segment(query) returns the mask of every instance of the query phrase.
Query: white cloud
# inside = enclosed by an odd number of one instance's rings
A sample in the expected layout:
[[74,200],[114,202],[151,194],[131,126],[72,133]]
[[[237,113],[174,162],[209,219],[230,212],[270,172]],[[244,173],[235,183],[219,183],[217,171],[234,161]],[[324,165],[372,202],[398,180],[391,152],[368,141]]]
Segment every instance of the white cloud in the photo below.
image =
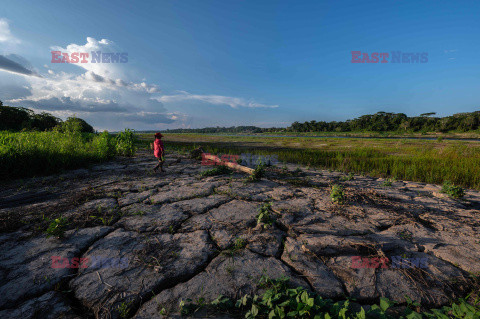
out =
[[114,78],[120,78],[124,76],[124,63],[91,63],[92,59],[91,54],[92,51],[100,51],[103,53],[117,53],[124,52],[112,41],[105,39],[99,41],[92,37],[87,37],[87,41],[84,45],[72,44],[67,45],[65,48],[58,46],[51,47],[51,51],[59,51],[63,53],[67,53],[70,55],[75,52],[83,53],[87,53],[90,55],[87,59],[90,63],[76,63],[72,64],[91,72],[105,77]]
[[184,91],[180,91],[180,94],[172,95],[165,95],[156,99],[159,101],[164,103],[179,102],[177,101],[195,100],[202,101],[210,104],[219,105],[228,105],[233,108],[243,107],[254,108],[277,108],[279,105],[269,105],[258,103],[252,100],[246,100],[242,98],[216,95],[195,95]]
[[4,18],[0,18],[0,43],[11,43],[15,44],[20,43],[20,41],[14,37],[11,33],[8,21]]

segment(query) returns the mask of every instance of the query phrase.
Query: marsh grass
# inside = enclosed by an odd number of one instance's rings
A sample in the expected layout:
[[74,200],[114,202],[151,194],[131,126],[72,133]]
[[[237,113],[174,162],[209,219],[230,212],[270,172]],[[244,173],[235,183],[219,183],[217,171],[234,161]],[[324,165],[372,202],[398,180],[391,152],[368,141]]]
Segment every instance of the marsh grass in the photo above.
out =
[[60,172],[61,170],[87,166],[90,164],[107,160],[118,154],[130,156],[134,155],[135,147],[135,136],[128,131],[121,133],[117,139],[107,132],[98,134],[74,132],[63,133],[55,131],[41,132],[20,132],[14,133],[0,130],[0,179],[36,176]]
[[312,142],[312,138],[250,137],[202,136],[198,134],[188,135],[166,135],[166,147],[170,149],[192,149],[193,145],[200,146],[207,152],[215,154],[241,154],[246,152],[262,155],[277,155],[280,162],[294,163],[322,168],[367,175],[375,177],[393,178],[397,180],[415,181],[436,184],[440,184],[448,180],[454,184],[467,188],[480,189],[480,143],[471,141],[444,141],[440,143],[434,140],[389,140],[375,139],[333,138],[323,139],[317,138]]

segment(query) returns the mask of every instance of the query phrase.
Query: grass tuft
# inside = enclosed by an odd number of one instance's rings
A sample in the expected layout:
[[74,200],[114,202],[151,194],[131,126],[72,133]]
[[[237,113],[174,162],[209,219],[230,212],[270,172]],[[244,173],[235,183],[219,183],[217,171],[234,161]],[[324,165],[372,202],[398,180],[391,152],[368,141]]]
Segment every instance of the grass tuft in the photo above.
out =
[[451,197],[458,199],[463,198],[465,194],[465,192],[463,188],[459,186],[456,186],[450,182],[447,181],[443,184],[441,192],[446,194],[450,196]]
[[330,199],[331,197],[332,202],[339,204],[343,204],[345,200],[345,196],[343,187],[341,185],[335,184],[331,187]]

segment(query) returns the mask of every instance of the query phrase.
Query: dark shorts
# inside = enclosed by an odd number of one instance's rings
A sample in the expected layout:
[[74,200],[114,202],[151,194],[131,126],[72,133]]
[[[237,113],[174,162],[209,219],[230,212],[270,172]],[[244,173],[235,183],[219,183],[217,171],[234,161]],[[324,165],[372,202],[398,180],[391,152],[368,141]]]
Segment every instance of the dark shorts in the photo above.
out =
[[157,159],[161,162],[165,161],[165,159],[164,155],[160,157],[157,157]]

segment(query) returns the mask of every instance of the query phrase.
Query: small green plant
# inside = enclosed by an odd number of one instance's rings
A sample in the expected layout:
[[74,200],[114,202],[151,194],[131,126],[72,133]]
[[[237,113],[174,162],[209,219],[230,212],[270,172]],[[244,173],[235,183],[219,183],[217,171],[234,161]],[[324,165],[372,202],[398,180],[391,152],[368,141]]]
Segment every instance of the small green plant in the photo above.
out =
[[382,185],[386,187],[391,187],[393,184],[393,180],[388,178],[384,180]]
[[54,237],[63,238],[64,236],[65,228],[67,225],[67,219],[63,217],[59,217],[52,221],[50,223],[46,231],[47,235],[47,238],[52,236]]
[[127,318],[130,310],[130,308],[129,308],[132,302],[132,301],[128,302],[122,302],[117,308],[118,311],[121,318]]
[[[113,220],[113,216],[112,215],[109,219],[107,216],[103,217],[97,216],[91,215],[93,216],[89,216],[95,220],[99,220],[104,226],[109,226]],[[101,209],[99,206],[99,211],[101,211]]]
[[348,175],[342,176],[340,178],[341,181],[350,181],[354,179],[354,175],[351,171]]
[[241,250],[246,247],[247,243],[248,243],[246,239],[239,237],[237,238],[236,238],[234,243],[233,248],[236,252],[237,251]]
[[208,170],[206,170],[200,173],[200,176],[206,177],[207,176],[214,176],[218,175],[229,174],[232,172],[231,169],[224,165],[220,165]]
[[337,184],[333,184],[331,188],[330,199],[331,197],[332,202],[339,204],[340,204],[344,203],[345,199],[345,197],[344,190],[342,186]]
[[[240,312],[245,313],[245,318],[299,318],[342,319],[350,318],[355,319],[377,318],[388,319],[397,317],[387,311],[397,303],[383,297],[379,298],[379,303],[371,306],[366,311],[364,307],[359,308],[351,304],[349,300],[334,301],[330,299],[325,299],[314,293],[309,292],[301,287],[293,288],[289,287],[289,278],[283,277],[271,279],[266,276],[262,276],[259,281],[259,287],[265,289],[262,295],[245,295],[236,301],[221,295],[210,303],[205,302],[205,298],[198,298],[195,303],[190,299],[180,302],[180,311],[182,315],[190,315],[203,308],[207,308],[216,311],[236,313]],[[411,300],[408,296],[405,297],[407,305],[401,318],[413,319],[430,318],[440,319],[457,318],[478,318],[480,314],[480,307],[478,298],[469,303],[465,300],[472,299],[469,294],[465,299],[460,299],[452,303],[450,307],[445,306],[440,309],[432,309],[423,313],[419,312],[419,303]]]
[[271,226],[274,222],[274,218],[273,213],[271,207],[271,203],[267,202],[262,205],[259,209],[259,213],[256,217],[257,221],[257,224],[261,224],[261,222],[264,226]]
[[459,198],[463,198],[465,194],[465,192],[463,188],[459,186],[456,186],[452,183],[448,181],[445,181],[442,187],[442,193],[445,193],[451,197],[459,199]]
[[262,163],[258,165],[257,166],[251,175],[247,177],[246,181],[249,182],[254,182],[260,180],[265,174],[265,164]]
[[224,253],[228,255],[232,255],[232,256],[242,250],[247,246],[248,242],[246,239],[239,237],[237,237],[234,242],[230,247],[228,250],[224,251]]

